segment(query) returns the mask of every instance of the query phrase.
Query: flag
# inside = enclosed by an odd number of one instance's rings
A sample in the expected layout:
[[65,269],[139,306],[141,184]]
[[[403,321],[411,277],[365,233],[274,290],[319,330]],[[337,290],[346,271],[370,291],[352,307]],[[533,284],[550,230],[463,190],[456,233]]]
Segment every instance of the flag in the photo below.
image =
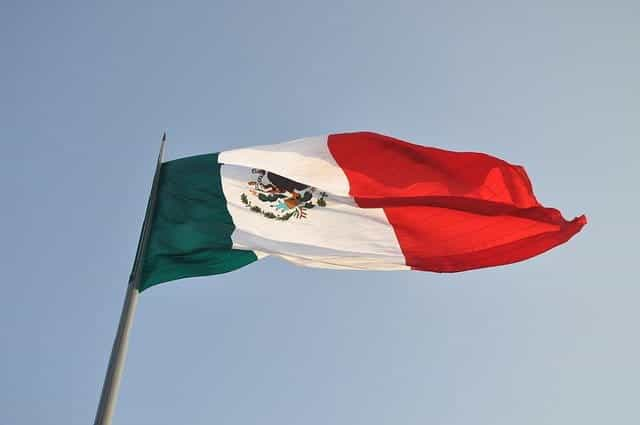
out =
[[567,222],[558,210],[542,206],[537,200],[524,168],[483,153],[455,152],[413,144],[375,133],[360,132],[299,139],[285,143],[252,147],[167,161],[160,169],[155,207],[150,216],[150,234],[141,265],[140,290],[175,279],[229,272],[270,254],[302,266],[338,269],[375,270],[416,270],[438,272],[456,272],[518,262],[542,253],[568,240],[587,223],[584,215]]

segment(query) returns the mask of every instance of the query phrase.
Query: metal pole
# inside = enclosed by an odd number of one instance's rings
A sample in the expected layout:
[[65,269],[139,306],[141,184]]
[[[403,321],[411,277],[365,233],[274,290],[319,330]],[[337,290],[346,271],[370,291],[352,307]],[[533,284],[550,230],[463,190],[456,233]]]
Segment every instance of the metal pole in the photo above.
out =
[[166,133],[163,135],[150,194],[132,272],[129,281],[120,319],[109,362],[95,419],[94,425],[110,425],[114,411],[128,346],[129,335],[137,303],[138,291],[138,286],[140,278],[140,261],[143,257],[148,240],[151,217],[154,210],[156,198],[161,165],[163,160],[166,137]]

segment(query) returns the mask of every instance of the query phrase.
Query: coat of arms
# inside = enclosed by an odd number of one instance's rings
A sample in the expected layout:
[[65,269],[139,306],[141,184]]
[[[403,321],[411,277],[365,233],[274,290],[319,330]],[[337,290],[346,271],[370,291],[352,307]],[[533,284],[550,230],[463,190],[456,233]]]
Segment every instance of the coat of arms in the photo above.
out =
[[252,211],[260,214],[269,219],[286,221],[293,217],[299,219],[307,218],[307,211],[315,207],[325,207],[327,195],[325,192],[319,192],[314,188],[294,181],[274,173],[259,169],[251,169],[253,179],[248,182],[248,193],[241,193],[241,202]]

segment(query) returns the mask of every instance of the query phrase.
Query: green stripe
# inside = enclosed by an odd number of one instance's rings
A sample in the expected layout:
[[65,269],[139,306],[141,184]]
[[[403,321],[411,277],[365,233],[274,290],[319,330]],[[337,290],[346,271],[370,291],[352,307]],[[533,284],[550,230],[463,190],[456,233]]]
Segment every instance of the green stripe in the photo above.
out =
[[207,154],[170,161],[163,164],[160,173],[155,211],[152,216],[151,231],[143,260],[139,290],[141,291],[160,283],[182,278],[225,273],[239,268],[257,260],[255,253],[251,251],[232,249],[231,235],[235,227],[227,208],[222,188],[217,154]]

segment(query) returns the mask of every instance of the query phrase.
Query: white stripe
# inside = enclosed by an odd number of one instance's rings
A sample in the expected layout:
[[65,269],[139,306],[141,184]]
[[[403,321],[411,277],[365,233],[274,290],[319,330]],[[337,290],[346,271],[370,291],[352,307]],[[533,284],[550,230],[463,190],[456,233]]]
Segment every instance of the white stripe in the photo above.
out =
[[328,149],[327,136],[319,136],[294,140],[289,142],[272,145],[266,145],[221,152],[219,156],[219,162],[223,164],[235,165],[266,170],[285,176],[290,179],[342,196],[349,196],[349,183],[345,174],[336,162]]
[[[312,267],[383,270],[408,270],[393,229],[389,223],[383,210],[359,208],[350,197],[328,193],[325,207],[317,206],[307,210],[305,219],[292,217],[285,221],[265,217],[262,213],[253,211],[241,200],[242,193],[246,195],[253,206],[258,206],[265,211],[271,211],[268,203],[259,201],[250,191],[251,187],[248,182],[256,177],[249,168],[223,164],[221,168],[222,187],[227,201],[228,209],[236,227],[232,237],[234,248],[248,249],[280,257],[297,264]],[[272,154],[269,164],[280,174],[292,179],[285,163],[280,163]],[[262,161],[255,164],[242,160],[247,166],[263,168],[266,162]],[[322,187],[322,176],[318,174],[313,178],[317,186]],[[291,158],[290,151],[283,155],[285,162]],[[316,203],[319,191],[314,191]],[[240,161],[240,157],[235,157],[234,161]]]

